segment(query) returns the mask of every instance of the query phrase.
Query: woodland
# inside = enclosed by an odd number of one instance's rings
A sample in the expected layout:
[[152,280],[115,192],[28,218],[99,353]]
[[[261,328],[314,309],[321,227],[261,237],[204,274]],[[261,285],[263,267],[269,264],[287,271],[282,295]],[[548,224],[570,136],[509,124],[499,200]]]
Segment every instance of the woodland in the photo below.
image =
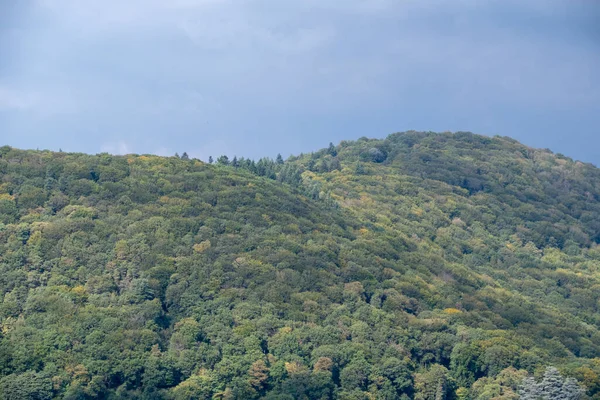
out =
[[85,154],[0,148],[0,399],[267,399],[421,400],[600,399],[600,169],[546,149],[533,149],[507,137],[489,137],[466,133],[409,132],[394,133],[386,138],[345,141],[309,154],[253,160],[222,155],[206,162],[187,156]]

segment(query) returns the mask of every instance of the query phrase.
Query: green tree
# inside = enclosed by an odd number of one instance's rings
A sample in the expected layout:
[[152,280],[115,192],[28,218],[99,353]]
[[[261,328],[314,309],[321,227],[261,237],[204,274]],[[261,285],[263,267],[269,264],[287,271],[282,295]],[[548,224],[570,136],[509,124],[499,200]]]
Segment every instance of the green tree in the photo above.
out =
[[337,156],[337,152],[336,148],[334,144],[330,142],[329,146],[327,150],[327,154],[331,155],[331,156],[335,157]]
[[342,387],[346,390],[352,390],[357,389],[362,390],[366,390],[368,383],[368,378],[371,366],[369,364],[363,357],[356,357],[347,365],[341,370],[340,376]]
[[10,400],[33,399],[38,399],[41,400],[54,398],[52,382],[50,378],[42,373],[38,373],[31,371],[20,374],[13,374],[6,376],[0,380],[0,395],[3,399]]
[[447,399],[452,387],[449,377],[448,371],[445,367],[438,364],[434,364],[426,371],[415,375],[415,400],[445,400]]

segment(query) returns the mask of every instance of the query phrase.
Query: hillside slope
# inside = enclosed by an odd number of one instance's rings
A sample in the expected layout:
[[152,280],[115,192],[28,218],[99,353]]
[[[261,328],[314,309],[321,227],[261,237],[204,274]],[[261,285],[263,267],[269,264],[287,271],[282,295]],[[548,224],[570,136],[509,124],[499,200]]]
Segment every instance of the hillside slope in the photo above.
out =
[[87,155],[0,148],[0,396],[7,398],[81,398],[184,399],[209,398],[471,399],[516,398],[516,388],[527,374],[541,374],[548,365],[556,365],[563,374],[577,378],[592,398],[600,398],[600,169],[544,150],[531,149],[509,138],[490,138],[466,133],[444,134],[405,131],[381,140],[361,139],[286,160],[240,160],[221,157],[215,166],[179,157]]

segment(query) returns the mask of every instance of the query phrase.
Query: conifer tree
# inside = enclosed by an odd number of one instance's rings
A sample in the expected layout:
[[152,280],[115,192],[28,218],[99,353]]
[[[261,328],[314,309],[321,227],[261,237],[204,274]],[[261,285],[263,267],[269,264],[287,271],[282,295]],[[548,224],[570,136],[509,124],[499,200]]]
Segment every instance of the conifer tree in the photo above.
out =
[[331,141],[327,150],[327,153],[332,156],[334,157],[337,156],[337,152],[336,148],[332,142]]
[[533,377],[529,377],[524,380],[519,391],[520,398],[523,400],[554,400],[558,399],[565,400],[578,400],[583,397],[584,391],[573,378],[563,378],[559,372],[555,367],[547,367],[542,380],[538,383]]

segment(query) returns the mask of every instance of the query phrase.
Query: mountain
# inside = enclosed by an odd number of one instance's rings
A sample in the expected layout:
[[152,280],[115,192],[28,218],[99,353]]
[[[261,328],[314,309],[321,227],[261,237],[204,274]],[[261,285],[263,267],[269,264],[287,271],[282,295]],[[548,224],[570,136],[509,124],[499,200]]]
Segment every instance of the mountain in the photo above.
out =
[[68,399],[516,399],[520,384],[533,385],[542,375],[579,399],[578,388],[583,386],[591,398],[600,398],[600,169],[548,151],[530,148],[506,137],[487,137],[466,133],[403,132],[379,140],[363,138],[294,157],[254,160],[221,157],[213,165],[184,157],[90,155],[0,148],[0,399]]

